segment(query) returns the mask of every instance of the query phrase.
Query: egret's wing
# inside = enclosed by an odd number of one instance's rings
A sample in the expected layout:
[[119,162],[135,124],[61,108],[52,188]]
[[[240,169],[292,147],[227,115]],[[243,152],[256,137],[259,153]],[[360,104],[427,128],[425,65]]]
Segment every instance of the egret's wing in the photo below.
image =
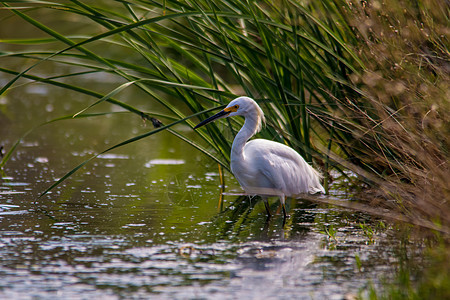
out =
[[320,185],[318,173],[293,149],[282,144],[266,140],[255,140],[249,143],[250,149],[253,158],[252,161],[253,165],[258,168],[259,172],[264,176],[272,183],[272,187],[279,189],[281,193],[288,196],[308,192],[313,193],[323,191],[323,187]]
[[275,153],[268,153],[264,158],[266,163],[262,164],[260,169],[263,175],[265,176],[273,182],[273,186],[278,188],[284,195],[291,195],[309,191],[308,190],[307,181],[302,175],[303,175],[297,162],[297,161],[292,159],[288,157],[278,155]]

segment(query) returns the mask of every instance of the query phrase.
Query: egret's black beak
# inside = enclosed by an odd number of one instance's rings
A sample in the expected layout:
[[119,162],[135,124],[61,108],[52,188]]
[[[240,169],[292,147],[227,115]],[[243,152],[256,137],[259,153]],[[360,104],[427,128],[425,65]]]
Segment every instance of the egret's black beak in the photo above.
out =
[[196,129],[213,121],[220,118],[225,117],[232,112],[230,111],[223,110],[218,113],[204,120],[194,127],[194,129]]

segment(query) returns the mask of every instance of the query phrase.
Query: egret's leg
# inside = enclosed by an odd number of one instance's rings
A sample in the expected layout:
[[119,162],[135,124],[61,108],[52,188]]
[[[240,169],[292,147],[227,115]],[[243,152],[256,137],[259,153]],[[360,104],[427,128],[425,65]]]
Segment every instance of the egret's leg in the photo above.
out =
[[268,201],[268,197],[262,197],[262,199],[264,202],[264,203],[266,210],[267,213],[269,218],[271,217],[271,214],[269,205]]
[[282,205],[283,212],[284,218],[285,220],[287,217],[287,215],[285,205],[285,195],[283,194],[284,195],[280,195],[280,201]]

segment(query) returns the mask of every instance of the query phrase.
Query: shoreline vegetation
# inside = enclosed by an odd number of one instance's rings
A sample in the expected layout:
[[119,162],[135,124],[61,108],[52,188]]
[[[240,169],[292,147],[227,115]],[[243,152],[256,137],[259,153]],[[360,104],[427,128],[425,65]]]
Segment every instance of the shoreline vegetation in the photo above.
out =
[[[323,171],[326,190],[332,181],[330,170],[345,176],[349,170],[358,176],[347,181],[353,186],[355,198],[382,214],[386,209],[413,224],[435,229],[442,251],[433,257],[449,257],[448,234],[450,230],[450,196],[449,175],[450,123],[447,118],[450,107],[449,7],[447,1],[429,0],[344,1],[340,0],[318,1],[202,1],[188,2],[166,1],[100,1],[94,5],[75,0],[62,3],[46,2],[2,2],[0,24],[20,24],[31,32],[24,37],[10,32],[0,41],[9,47],[0,49],[0,61],[12,60],[23,63],[22,69],[10,68],[6,62],[0,69],[8,83],[0,88],[0,98],[27,81],[57,86],[94,97],[93,103],[71,117],[101,117],[108,113],[91,114],[93,108],[105,101],[152,122],[154,129],[109,148],[105,152],[166,130],[196,148],[227,169],[232,138],[242,120],[226,120],[227,132],[214,124],[198,131],[198,140],[190,140],[173,126],[182,122],[191,127],[237,95],[248,95],[259,102],[266,114],[267,124],[260,136],[287,144],[295,149],[307,160]],[[89,74],[105,74],[122,83],[112,91],[88,90],[70,80]],[[162,109],[152,112],[135,107],[121,97],[121,92],[128,88],[137,88],[147,96],[139,107],[157,106]],[[444,275],[435,287],[436,278],[428,273],[430,288],[449,294],[448,269],[439,269]],[[6,163],[20,143],[20,138],[14,146],[5,149],[0,168]],[[53,64],[55,74],[42,76],[39,72],[41,65]],[[46,193],[77,171],[91,158],[68,173],[41,195]],[[67,28],[57,26],[69,16],[74,25]],[[54,20],[46,20],[46,16],[55,13],[62,14]]]

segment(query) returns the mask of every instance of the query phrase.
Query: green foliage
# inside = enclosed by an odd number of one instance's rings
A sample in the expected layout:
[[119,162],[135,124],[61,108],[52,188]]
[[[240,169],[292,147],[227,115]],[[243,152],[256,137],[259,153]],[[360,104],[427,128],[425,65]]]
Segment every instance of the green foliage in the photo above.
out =
[[355,256],[355,260],[358,271],[361,272],[362,270],[362,264],[361,259],[359,255],[359,254],[356,253]]
[[363,231],[365,236],[367,237],[370,243],[373,243],[373,237],[375,233],[373,229],[370,225],[368,225],[365,223],[360,223],[359,226]]
[[321,233],[326,234],[329,240],[334,240],[332,241],[337,242],[336,233],[337,235],[337,229],[332,225],[324,225],[322,230]]

